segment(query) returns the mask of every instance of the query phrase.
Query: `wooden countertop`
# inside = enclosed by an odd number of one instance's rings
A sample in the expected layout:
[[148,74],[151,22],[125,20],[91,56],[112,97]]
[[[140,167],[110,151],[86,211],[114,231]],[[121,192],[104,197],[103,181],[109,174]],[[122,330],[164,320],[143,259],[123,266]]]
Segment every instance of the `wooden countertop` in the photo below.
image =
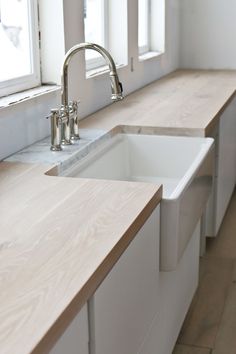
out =
[[3,162],[0,166],[0,207],[1,223],[0,246],[0,350],[1,354],[15,354],[42,353],[53,344],[55,338],[59,336],[69,322],[95,290],[126,248],[142,225],[160,201],[162,189],[156,185],[141,183],[81,179],[46,176],[47,167]]
[[210,70],[178,70],[151,84],[142,89],[135,92],[126,97],[123,101],[110,105],[90,116],[81,122],[81,128],[96,128],[109,130],[118,125],[125,125],[141,127],[155,129],[155,133],[169,135],[208,136],[212,130],[224,108],[235,95],[236,85],[236,71],[232,71],[222,70],[218,71]]
[[[0,213],[1,217],[0,254],[0,354],[15,354],[44,353],[50,347],[95,290],[117,260],[161,199],[162,190],[160,186],[144,183],[79,179],[48,176],[44,175],[49,166],[2,162],[0,166]],[[157,133],[180,135],[207,135],[216,123],[220,113],[235,95],[236,79],[236,72],[226,71],[184,71],[180,70],[130,95],[123,101],[105,108],[80,123],[82,128],[96,128],[109,130],[118,125],[129,125],[153,130]]]

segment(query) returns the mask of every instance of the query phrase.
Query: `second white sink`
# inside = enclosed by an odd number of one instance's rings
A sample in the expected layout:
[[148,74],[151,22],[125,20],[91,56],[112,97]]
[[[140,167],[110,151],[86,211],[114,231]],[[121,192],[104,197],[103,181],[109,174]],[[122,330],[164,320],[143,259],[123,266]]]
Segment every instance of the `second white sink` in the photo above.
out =
[[166,271],[174,270],[178,263],[189,241],[197,223],[204,211],[211,191],[213,171],[213,139],[207,138],[182,137],[129,134],[117,134],[90,153],[75,165],[66,170],[63,175],[72,177],[137,181],[163,184],[163,198],[161,202],[161,260],[160,269]]

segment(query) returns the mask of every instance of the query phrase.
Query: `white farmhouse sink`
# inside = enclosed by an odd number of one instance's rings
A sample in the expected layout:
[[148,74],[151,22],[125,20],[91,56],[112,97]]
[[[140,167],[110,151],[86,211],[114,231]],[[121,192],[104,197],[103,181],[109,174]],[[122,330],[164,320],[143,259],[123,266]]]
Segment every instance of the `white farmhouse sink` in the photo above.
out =
[[65,171],[63,175],[73,177],[135,181],[139,181],[163,184],[163,198],[161,202],[161,260],[160,269],[166,271],[174,270],[180,259],[206,206],[207,201],[211,191],[213,171],[213,139],[207,138],[182,137],[129,134],[117,134],[91,152],[83,159]]

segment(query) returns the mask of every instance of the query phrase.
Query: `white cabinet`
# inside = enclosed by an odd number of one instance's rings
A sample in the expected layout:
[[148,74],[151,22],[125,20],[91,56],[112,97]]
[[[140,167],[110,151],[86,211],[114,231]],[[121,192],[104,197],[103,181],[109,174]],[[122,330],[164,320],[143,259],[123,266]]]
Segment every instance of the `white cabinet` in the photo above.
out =
[[218,173],[216,181],[216,234],[218,231],[220,226],[229,202],[235,186],[236,172],[236,98],[229,104],[222,116],[220,120],[219,126],[218,163]]
[[214,184],[213,194],[207,215],[207,236],[216,236],[218,232],[227,208],[235,186],[236,178],[236,99],[235,97],[222,114],[220,118],[218,127],[215,130],[212,135],[215,139],[216,143],[216,157],[215,164],[216,170]]
[[88,329],[88,324],[87,305],[85,305],[69,326],[64,333],[59,339],[49,354],[89,354],[88,345],[89,340]]
[[159,284],[160,288],[159,310],[146,337],[138,354],[171,354],[173,350],[179,333],[195,292],[198,284],[199,264],[199,251],[200,229],[200,222],[199,222],[191,238],[177,267],[174,271],[166,272],[160,272]]
[[89,302],[91,354],[133,354],[138,353],[140,347],[149,330],[158,310],[157,306],[159,296],[158,292],[159,270],[159,206],[152,214],[140,230],[119,260],[92,297]]

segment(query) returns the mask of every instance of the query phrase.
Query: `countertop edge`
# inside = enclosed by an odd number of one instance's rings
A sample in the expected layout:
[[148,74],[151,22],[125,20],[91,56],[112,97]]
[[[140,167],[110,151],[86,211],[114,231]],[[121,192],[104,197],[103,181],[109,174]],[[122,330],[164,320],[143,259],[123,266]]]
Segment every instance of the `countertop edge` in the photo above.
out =
[[236,88],[225,102],[224,104],[221,108],[205,128],[205,136],[211,136],[211,134],[215,127],[218,123],[220,117],[225,110],[228,106],[233,100],[236,96]]
[[63,312],[38,344],[32,350],[30,354],[45,354],[52,349],[54,345],[72,321],[96,290],[125,251],[143,225],[161,201],[163,189],[162,184],[153,196],[138,215],[130,226],[123,235],[118,242],[107,256],[96,270],[91,277]]

